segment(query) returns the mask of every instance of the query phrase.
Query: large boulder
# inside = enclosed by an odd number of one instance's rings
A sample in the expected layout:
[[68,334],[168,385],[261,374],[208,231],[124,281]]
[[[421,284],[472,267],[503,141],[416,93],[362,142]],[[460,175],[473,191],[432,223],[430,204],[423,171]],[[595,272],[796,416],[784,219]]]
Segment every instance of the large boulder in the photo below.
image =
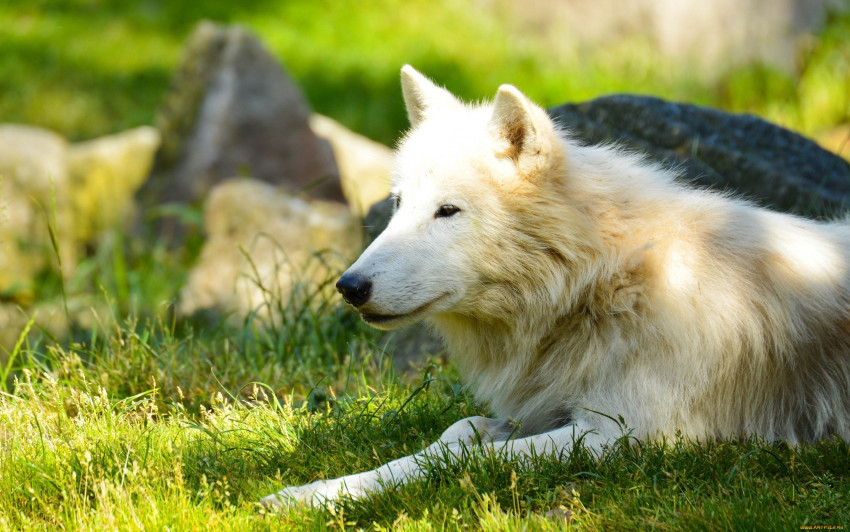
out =
[[705,107],[670,102],[656,98],[630,95],[615,95],[577,104],[566,104],[550,109],[549,113],[577,139],[586,144],[615,143],[679,170],[686,181],[716,189],[740,193],[767,207],[809,216],[831,215],[846,207],[850,193],[850,164],[804,137],[751,115],[733,114]]
[[[73,218],[69,199],[68,145],[64,138],[50,131],[28,126],[7,124],[0,127],[0,215],[0,298],[24,302],[31,298],[33,291],[33,278],[39,271],[57,265],[57,251],[63,264],[63,274],[69,275],[77,259],[72,236]],[[54,248],[47,225],[52,227],[58,249]]]
[[143,126],[121,133],[71,145],[68,156],[71,181],[71,198],[76,221],[74,225],[75,239],[82,242],[92,242],[105,230],[117,227],[126,227],[132,220],[135,209],[133,196],[150,172],[155,153],[160,143],[159,130],[149,126]]
[[150,169],[159,136],[154,128],[144,127],[108,137],[70,145],[58,134],[34,127],[8,124],[0,126],[0,365],[4,363],[31,317],[35,317],[30,336],[32,341],[38,331],[46,331],[53,338],[64,338],[69,329],[69,322],[78,325],[90,320],[92,302],[73,297],[64,302],[57,299],[36,301],[36,281],[46,271],[57,271],[61,257],[62,275],[67,277],[74,271],[79,252],[85,244],[92,244],[103,229],[117,226],[132,209],[132,195]]
[[[332,151],[328,144],[313,133],[308,124],[308,107],[298,88],[278,63],[252,34],[239,26],[224,26],[202,21],[190,37],[181,63],[174,76],[172,87],[157,116],[157,125],[164,137],[154,169],[139,194],[144,208],[171,203],[200,203],[212,187],[224,179],[239,175],[252,177],[292,191],[304,191],[311,197],[344,202]],[[165,221],[159,226],[162,232],[180,229]]]
[[[207,237],[197,263],[192,269],[180,296],[179,311],[185,315],[207,310],[226,315],[236,322],[243,320],[253,312],[261,319],[274,319],[278,304],[286,305],[296,283],[308,282],[316,285],[333,278],[354,259],[363,245],[359,221],[343,204],[300,197],[261,181],[245,178],[238,178],[218,184],[211,192],[204,206],[204,226]],[[325,283],[325,297],[333,295],[333,283]]]
[[121,226],[133,209],[133,195],[149,173],[160,136],[155,128],[145,126],[113,135],[70,145],[62,136],[50,131],[25,125],[0,124],[0,239],[4,253],[0,254],[0,295],[8,292],[12,286],[27,286],[31,281],[31,277],[42,269],[57,265],[56,254],[48,232],[48,223],[55,222],[54,233],[66,275],[74,269],[78,245],[92,242],[103,229]]

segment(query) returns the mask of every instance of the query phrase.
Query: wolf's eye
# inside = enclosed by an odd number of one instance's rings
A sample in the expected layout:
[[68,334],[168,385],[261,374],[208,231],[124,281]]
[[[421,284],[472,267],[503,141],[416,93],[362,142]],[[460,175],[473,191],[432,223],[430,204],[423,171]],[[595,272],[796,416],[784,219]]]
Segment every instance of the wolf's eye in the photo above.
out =
[[446,204],[448,205],[443,205],[439,207],[435,213],[435,218],[450,217],[461,211],[457,206]]

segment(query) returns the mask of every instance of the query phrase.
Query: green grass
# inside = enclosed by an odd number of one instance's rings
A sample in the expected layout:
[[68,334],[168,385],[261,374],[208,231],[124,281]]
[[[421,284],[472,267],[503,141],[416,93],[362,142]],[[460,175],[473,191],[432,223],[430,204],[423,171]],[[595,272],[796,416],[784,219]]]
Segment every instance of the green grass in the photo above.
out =
[[[539,457],[523,463],[479,450],[458,464],[431,464],[426,480],[361,501],[346,501],[334,508],[297,508],[271,516],[255,502],[284,486],[356,472],[421,449],[459,418],[488,413],[462,389],[460,375],[438,357],[409,376],[396,375],[374,332],[336,298],[327,299],[313,286],[302,286],[289,301],[271,301],[281,319],[268,329],[249,319],[236,326],[219,316],[174,317],[173,305],[202,241],[194,239],[177,252],[114,232],[93,249],[66,282],[49,270],[38,277],[36,301],[58,300],[64,291],[72,309],[92,307],[61,341],[44,334],[23,335],[14,357],[0,356],[0,529],[77,530],[362,528],[411,530],[686,529],[799,529],[803,524],[850,526],[850,447],[838,439],[798,448],[756,441],[638,443],[625,438],[599,461],[580,449],[561,461]],[[581,55],[533,35],[518,39],[507,18],[470,11],[464,2],[383,0],[211,2],[88,0],[9,0],[0,7],[0,119],[52,127],[76,141],[152,122],[188,33],[200,18],[247,24],[289,68],[315,109],[388,144],[407,126],[398,85],[398,67],[408,61],[467,99],[490,97],[501,82],[513,82],[545,106],[614,92],[638,92],[753,112],[812,135],[848,120],[850,88],[850,15],[835,18],[800,58],[797,72],[786,73],[763,66],[740,68],[713,79],[668,65],[643,42],[631,42]]]
[[[805,524],[850,526],[850,445],[838,440],[798,448],[755,441],[722,441],[700,445],[676,439],[658,443],[640,443],[624,438],[599,461],[580,448],[560,461],[537,456],[524,463],[487,452],[471,452],[462,463],[430,464],[426,480],[361,501],[346,501],[335,508],[296,508],[269,516],[256,503],[260,497],[289,485],[360,471],[423,448],[454,420],[486,412],[456,386],[457,375],[437,365],[408,382],[400,381],[368,339],[369,332],[356,322],[342,326],[351,335],[345,357],[325,363],[301,360],[285,349],[256,356],[250,350],[262,351],[266,340],[257,336],[211,335],[203,339],[156,325],[125,324],[85,344],[67,348],[52,346],[33,356],[14,389],[0,396],[0,524],[4,529],[230,529],[353,528],[427,530],[456,529],[557,529],[566,523],[546,514],[553,509],[569,512],[572,526],[582,530],[635,529],[795,529]],[[295,327],[299,346],[324,350],[320,335]],[[314,327],[334,336],[340,326],[318,317]],[[275,387],[253,383],[261,378]]]

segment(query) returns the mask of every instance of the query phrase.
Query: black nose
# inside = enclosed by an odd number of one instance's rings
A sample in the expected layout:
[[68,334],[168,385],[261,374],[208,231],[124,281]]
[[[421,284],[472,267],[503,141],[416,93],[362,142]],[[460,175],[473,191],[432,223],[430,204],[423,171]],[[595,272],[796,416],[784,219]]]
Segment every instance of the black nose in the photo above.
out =
[[345,273],[336,284],[336,288],[342,295],[344,300],[348,303],[356,307],[363,305],[368,301],[371,292],[372,282],[364,277],[351,273]]

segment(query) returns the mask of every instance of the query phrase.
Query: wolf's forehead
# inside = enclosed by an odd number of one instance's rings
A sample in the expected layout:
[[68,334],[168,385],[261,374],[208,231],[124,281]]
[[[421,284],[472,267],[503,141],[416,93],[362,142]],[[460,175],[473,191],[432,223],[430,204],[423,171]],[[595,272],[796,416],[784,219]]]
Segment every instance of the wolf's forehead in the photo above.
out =
[[411,133],[400,146],[396,158],[396,179],[403,181],[422,178],[431,179],[449,178],[456,179],[474,172],[475,169],[488,166],[495,162],[496,152],[491,138],[485,129],[472,130],[466,126],[465,128],[437,130],[432,128],[422,128]]
[[394,180],[394,188],[399,192],[405,189],[414,189],[421,193],[429,190],[438,195],[439,191],[447,192],[463,186],[474,184],[479,187],[487,182],[481,179],[485,175],[493,173],[486,170],[487,166],[467,154],[447,153],[438,154],[434,153],[429,157],[424,157],[417,162],[407,159],[406,163],[397,164]]

